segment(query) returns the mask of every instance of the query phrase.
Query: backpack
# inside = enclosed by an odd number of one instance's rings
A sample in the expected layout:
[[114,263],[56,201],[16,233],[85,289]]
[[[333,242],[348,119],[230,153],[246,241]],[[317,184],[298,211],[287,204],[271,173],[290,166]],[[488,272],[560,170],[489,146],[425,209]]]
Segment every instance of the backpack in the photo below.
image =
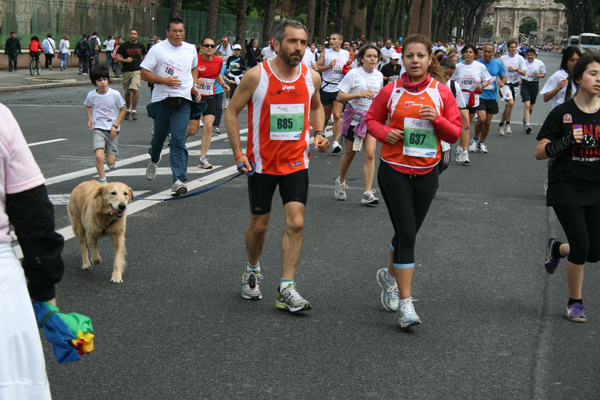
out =
[[92,39],[94,43],[93,48],[93,50],[95,54],[99,54],[100,50],[98,38],[97,37],[93,37]]
[[75,51],[76,56],[81,56],[90,55],[90,47],[89,40],[88,42],[85,38],[81,38],[83,39],[80,39],[76,46]]

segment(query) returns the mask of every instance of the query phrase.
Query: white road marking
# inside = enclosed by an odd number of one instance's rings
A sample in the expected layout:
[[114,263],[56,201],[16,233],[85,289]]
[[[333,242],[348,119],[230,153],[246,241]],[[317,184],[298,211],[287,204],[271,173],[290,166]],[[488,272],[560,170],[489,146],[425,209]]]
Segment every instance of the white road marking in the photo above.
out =
[[68,140],[65,138],[60,138],[56,139],[39,142],[31,143],[28,144],[29,147],[31,147],[46,144],[58,142]]

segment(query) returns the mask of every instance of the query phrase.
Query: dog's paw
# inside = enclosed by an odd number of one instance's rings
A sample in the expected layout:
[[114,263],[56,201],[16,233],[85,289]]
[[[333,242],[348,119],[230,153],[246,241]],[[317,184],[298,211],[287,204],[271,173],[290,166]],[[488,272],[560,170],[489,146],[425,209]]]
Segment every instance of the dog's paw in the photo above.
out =
[[120,274],[114,273],[113,272],[110,282],[113,283],[123,283],[122,276]]
[[83,270],[91,270],[92,266],[88,263],[89,264],[83,264],[81,268]]
[[99,256],[96,258],[92,258],[92,263],[93,261],[94,265],[98,265],[102,262],[102,258]]

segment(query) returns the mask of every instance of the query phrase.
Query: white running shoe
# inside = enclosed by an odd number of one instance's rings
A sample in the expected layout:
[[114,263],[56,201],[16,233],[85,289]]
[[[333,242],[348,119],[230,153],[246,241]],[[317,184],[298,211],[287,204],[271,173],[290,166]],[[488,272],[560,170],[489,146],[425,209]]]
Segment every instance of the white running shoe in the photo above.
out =
[[505,129],[505,133],[507,134],[511,134],[512,132],[511,128],[509,124],[507,124]]
[[334,141],[332,147],[332,153],[335,154],[341,152],[342,149],[340,144],[336,141]]
[[399,323],[401,328],[404,329],[416,325],[421,324],[421,321],[415,310],[412,297],[408,298],[402,299],[401,298],[399,308]]
[[361,201],[361,204],[366,206],[377,205],[379,204],[379,199],[373,194],[377,191],[373,190],[364,192],[363,197]]
[[480,143],[478,148],[478,152],[482,153],[486,153],[487,155],[488,151],[487,147],[484,143]]
[[457,154],[456,155],[456,162],[462,164],[464,163],[464,159],[463,152],[461,151]]
[[306,300],[297,292],[295,283],[292,283],[280,292],[277,293],[276,307],[282,309],[287,310],[293,313],[300,311],[307,311],[312,308],[309,302]]
[[[156,175],[158,162],[156,163],[152,162],[152,160],[150,160],[146,170],[146,179],[149,180],[153,180]],[[160,163],[160,158],[159,161]]]
[[187,193],[187,187],[182,181],[178,180],[176,180],[173,184],[171,190],[172,197],[173,196],[179,196]]
[[378,271],[376,277],[378,283],[382,290],[381,297],[381,302],[386,310],[394,312],[398,310],[399,306],[399,290],[396,282],[390,283],[385,277],[388,268],[383,268]]
[[499,126],[499,134],[502,136],[506,135],[505,134],[505,127],[503,126]]
[[199,167],[205,169],[212,169],[213,167],[210,163],[207,158],[205,158],[201,157],[199,160]]
[[262,274],[246,271],[242,278],[243,287],[242,288],[242,298],[249,300],[262,300],[262,294],[260,290],[260,282],[263,278]]
[[468,152],[464,151],[462,155],[463,155],[463,157],[462,164],[466,164],[470,163],[469,156]]
[[346,198],[346,190],[349,186],[345,183],[346,182],[340,183],[339,179],[339,175],[335,181],[335,197],[339,200],[344,201]]
[[478,147],[478,141],[472,139],[468,147],[468,151],[471,152],[476,152]]

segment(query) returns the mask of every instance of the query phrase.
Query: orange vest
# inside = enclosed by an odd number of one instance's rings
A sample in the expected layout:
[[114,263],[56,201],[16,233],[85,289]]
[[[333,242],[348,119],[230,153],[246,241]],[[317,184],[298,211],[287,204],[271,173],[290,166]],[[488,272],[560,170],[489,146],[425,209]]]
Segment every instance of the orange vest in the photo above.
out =
[[[433,79],[427,88],[420,92],[412,93],[405,90],[401,85],[401,80],[394,81],[395,87],[388,102],[389,127],[405,130],[404,141],[400,141],[394,145],[384,143],[381,150],[381,159],[390,164],[405,168],[418,169],[430,169],[436,165],[441,158],[441,145],[440,140],[431,127],[430,121],[424,120],[418,115],[422,105],[429,105],[434,106],[438,114],[443,114],[443,106],[441,98],[437,89],[438,81]],[[405,127],[405,122],[409,122],[409,126]]]
[[248,105],[248,129],[247,152],[248,159],[255,162],[257,173],[277,175],[284,175],[308,168],[310,157],[309,139],[310,135],[310,113],[311,99],[315,91],[311,74],[306,65],[302,64],[299,75],[292,81],[284,81],[278,78],[271,69],[268,60],[259,64],[261,71],[260,81]]

